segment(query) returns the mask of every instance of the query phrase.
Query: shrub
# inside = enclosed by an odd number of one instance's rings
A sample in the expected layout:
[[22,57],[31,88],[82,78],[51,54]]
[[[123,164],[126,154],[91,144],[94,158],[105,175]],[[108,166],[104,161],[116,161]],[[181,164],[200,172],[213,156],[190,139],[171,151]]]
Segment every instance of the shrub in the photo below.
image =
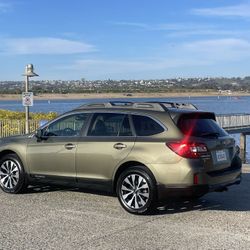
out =
[[[25,120],[25,112],[12,111],[6,110],[0,110],[0,120]],[[55,112],[50,112],[48,113],[30,113],[30,120],[51,120],[57,117],[59,115]]]

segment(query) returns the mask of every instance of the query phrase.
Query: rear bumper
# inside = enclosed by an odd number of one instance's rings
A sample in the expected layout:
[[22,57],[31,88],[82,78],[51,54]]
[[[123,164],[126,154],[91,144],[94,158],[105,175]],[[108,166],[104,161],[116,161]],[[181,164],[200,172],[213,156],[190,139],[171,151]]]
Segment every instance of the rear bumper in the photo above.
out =
[[[224,191],[229,186],[241,183],[241,178],[242,166],[241,159],[236,155],[232,161],[231,166],[222,169],[210,171],[206,171],[198,166],[189,168],[189,172],[188,170],[185,177],[183,178],[187,184],[173,184],[169,185],[168,183],[164,182],[164,178],[157,186],[158,194],[158,200],[161,201],[167,200],[169,198],[195,197],[199,197],[209,192],[218,191]],[[194,184],[194,175],[198,175],[198,184]],[[185,178],[187,176],[189,176],[189,179]]]
[[214,185],[207,185],[209,184],[203,185],[173,185],[160,185],[162,184],[157,185],[158,195],[158,200],[160,201],[164,201],[170,198],[174,198],[195,197],[199,197],[204,195],[209,192],[218,191],[218,192],[223,191],[229,186],[233,185],[240,184],[241,180],[241,174],[239,174],[234,180]]

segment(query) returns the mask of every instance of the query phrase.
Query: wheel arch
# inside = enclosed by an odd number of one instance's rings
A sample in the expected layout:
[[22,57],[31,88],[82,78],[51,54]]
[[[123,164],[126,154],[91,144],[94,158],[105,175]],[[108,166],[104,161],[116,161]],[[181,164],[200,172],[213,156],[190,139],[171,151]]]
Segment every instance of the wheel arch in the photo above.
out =
[[0,158],[1,158],[6,155],[10,154],[14,154],[18,156],[20,158],[16,152],[12,150],[4,150],[0,152]]
[[6,155],[10,154],[14,154],[19,158],[23,165],[23,160],[22,159],[17,152],[14,151],[9,149],[7,149],[0,152],[0,159]]
[[144,167],[146,172],[150,175],[155,184],[156,184],[156,180],[154,175],[150,169],[144,164],[140,162],[136,161],[128,161],[130,162],[126,162],[119,166],[114,176],[112,184],[112,190],[115,194],[116,190],[117,182],[119,177],[122,172],[131,167],[140,166]]

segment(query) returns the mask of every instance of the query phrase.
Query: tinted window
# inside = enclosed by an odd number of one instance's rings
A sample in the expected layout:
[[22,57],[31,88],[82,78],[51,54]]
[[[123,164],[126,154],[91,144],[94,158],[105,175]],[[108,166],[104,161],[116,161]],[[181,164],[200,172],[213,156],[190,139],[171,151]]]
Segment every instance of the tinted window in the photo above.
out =
[[44,129],[44,136],[79,136],[80,134],[81,129],[82,129],[86,122],[88,117],[88,114],[73,114],[75,115],[70,115],[66,117],[64,117],[50,124],[49,126]]
[[162,126],[152,119],[148,117],[144,116],[136,115],[134,115],[132,116],[135,129],[138,136],[148,136],[158,134],[163,132],[164,130],[164,128]]
[[97,113],[99,114],[95,114],[91,123],[88,133],[89,136],[131,136],[132,134],[129,122],[128,116],[124,114],[103,113]]
[[216,121],[208,116],[196,116],[198,117],[190,116],[187,115],[180,118],[177,125],[183,133],[183,134],[192,136],[201,137],[215,137],[224,136],[228,134],[216,123]]

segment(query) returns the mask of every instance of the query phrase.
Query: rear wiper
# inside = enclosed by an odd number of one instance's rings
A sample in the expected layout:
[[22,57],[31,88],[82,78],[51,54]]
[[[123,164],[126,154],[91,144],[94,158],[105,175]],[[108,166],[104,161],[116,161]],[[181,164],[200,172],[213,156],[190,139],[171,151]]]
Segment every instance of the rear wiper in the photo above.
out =
[[213,132],[209,133],[202,133],[201,136],[206,137],[214,137],[218,138],[220,134],[216,132]]

